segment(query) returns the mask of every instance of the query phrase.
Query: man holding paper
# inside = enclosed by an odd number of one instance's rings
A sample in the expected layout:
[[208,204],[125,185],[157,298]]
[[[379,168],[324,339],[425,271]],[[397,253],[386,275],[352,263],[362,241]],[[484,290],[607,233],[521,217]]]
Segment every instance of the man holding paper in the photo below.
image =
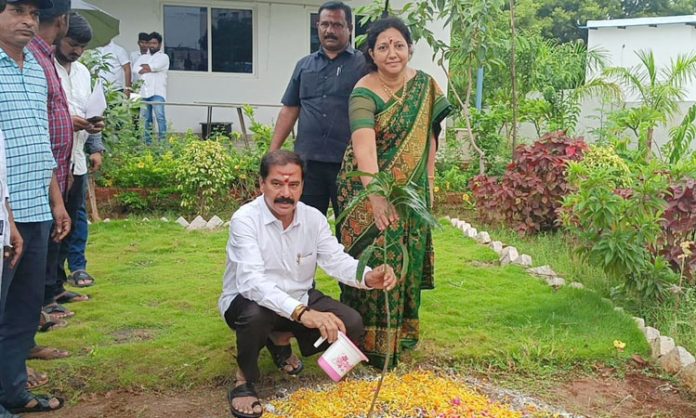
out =
[[362,319],[355,310],[325,295],[312,286],[317,266],[321,267],[327,274],[346,285],[371,291],[375,289],[393,289],[397,282],[392,267],[383,265],[371,270],[368,266],[358,278],[359,261],[347,254],[331,233],[326,217],[316,209],[299,201],[303,189],[304,163],[298,154],[284,150],[276,150],[265,155],[261,162],[259,179],[262,196],[243,206],[232,216],[227,251],[227,265],[223,280],[223,291],[219,301],[219,309],[229,327],[236,332],[238,370],[234,387],[227,393],[232,413],[238,417],[259,417],[262,413],[254,385],[259,380],[258,355],[264,346],[269,350],[276,366],[287,374],[295,375],[303,369],[302,362],[291,352],[290,337],[295,337],[303,355],[308,356],[324,350],[329,346],[326,342],[316,348],[314,344],[320,336],[335,342],[340,330],[360,346],[364,330]]
[[93,284],[93,279],[85,270],[86,264],[84,253],[88,233],[86,211],[86,194],[88,174],[86,150],[94,172],[101,166],[104,149],[100,133],[104,126],[102,115],[106,107],[106,103],[101,82],[97,83],[93,91],[91,85],[91,76],[88,68],[78,61],[92,37],[92,30],[87,20],[72,12],[69,17],[69,29],[67,35],[58,44],[56,50],[56,68],[68,100],[71,115],[74,121],[87,126],[82,130],[76,131],[73,138],[72,167],[72,183],[68,189],[65,205],[73,223],[73,229],[70,234],[61,244],[58,262],[58,280],[51,296],[58,303],[80,302],[87,300],[87,296],[65,290],[64,284],[68,279],[64,266],[67,258],[71,272],[70,282],[77,287],[85,287]]

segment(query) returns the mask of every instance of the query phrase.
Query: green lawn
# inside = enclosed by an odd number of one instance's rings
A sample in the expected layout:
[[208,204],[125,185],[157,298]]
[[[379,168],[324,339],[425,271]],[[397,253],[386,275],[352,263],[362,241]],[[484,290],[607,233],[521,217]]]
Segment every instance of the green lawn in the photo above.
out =
[[[70,349],[74,355],[66,360],[34,363],[40,370],[50,372],[54,387],[70,393],[102,391],[118,388],[151,389],[179,388],[227,380],[233,371],[234,338],[216,309],[225,262],[227,231],[209,232],[185,232],[179,225],[156,222],[143,223],[131,220],[92,225],[88,255],[90,272],[97,278],[97,285],[86,292],[94,298],[91,302],[69,305],[78,313],[67,328],[39,335],[38,343]],[[443,222],[443,229],[435,232],[437,289],[424,293],[421,314],[422,344],[405,361],[502,369],[539,376],[547,371],[587,365],[597,362],[614,362],[633,353],[648,354],[647,344],[630,317],[616,312],[595,293],[567,288],[555,292],[517,267],[498,267],[492,251],[469,240]],[[338,285],[321,275],[317,286],[328,294],[338,295]],[[617,355],[612,343],[616,339],[627,342],[627,352]],[[261,368],[266,371],[274,369],[264,349]],[[309,376],[322,374],[315,365],[307,369]]]

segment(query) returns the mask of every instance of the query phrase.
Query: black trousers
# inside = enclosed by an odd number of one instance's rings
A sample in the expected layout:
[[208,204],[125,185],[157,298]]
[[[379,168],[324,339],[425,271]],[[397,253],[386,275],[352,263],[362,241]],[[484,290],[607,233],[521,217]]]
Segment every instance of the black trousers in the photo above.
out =
[[329,202],[331,202],[335,216],[338,216],[337,193],[337,176],[341,167],[341,163],[331,163],[308,160],[306,163],[303,192],[300,200],[304,203],[317,209],[325,215],[327,213]]
[[[280,332],[292,332],[296,339],[301,352],[303,356],[309,356],[327,349],[329,345],[326,341],[316,349],[313,345],[320,336],[319,329],[311,329],[284,317],[245,298],[240,295],[234,299],[224,316],[228,326],[236,332],[237,342],[237,362],[247,381],[253,383],[258,382],[260,375],[258,364],[259,351],[265,346],[270,334],[275,331]],[[364,326],[360,314],[353,309],[323,294],[315,289],[310,289],[308,305],[310,309],[322,312],[331,312],[343,321],[349,338],[358,345],[361,345],[364,332]]]

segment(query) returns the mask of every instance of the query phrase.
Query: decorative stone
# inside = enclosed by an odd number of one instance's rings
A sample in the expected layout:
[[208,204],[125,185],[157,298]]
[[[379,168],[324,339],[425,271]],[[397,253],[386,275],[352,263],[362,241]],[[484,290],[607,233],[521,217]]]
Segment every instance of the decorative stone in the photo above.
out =
[[477,234],[476,239],[479,243],[483,244],[487,244],[491,242],[491,240],[490,236],[487,231],[482,231]]
[[454,226],[456,227],[458,224],[456,223],[460,220],[457,218],[450,218],[450,223]]
[[623,313],[624,311],[625,310],[621,307],[614,307],[614,310],[617,312]]
[[110,218],[106,218],[102,221],[105,223],[107,223],[111,222],[111,219]]
[[169,222],[168,218],[166,217],[161,217],[160,220],[162,222]]
[[569,285],[569,287],[577,289],[584,289],[584,285],[582,283],[578,282],[571,282]]
[[470,228],[465,230],[464,232],[465,236],[466,236],[469,238],[475,239],[478,233],[477,229],[475,228]]
[[546,279],[546,283],[551,287],[555,289],[565,286],[566,282],[564,278],[558,277],[552,277]]
[[199,215],[191,222],[187,228],[189,230],[201,230],[206,228],[207,227],[207,223],[204,218],[203,218]]
[[675,344],[674,340],[670,337],[666,336],[660,336],[659,338],[655,339],[651,342],[652,354],[653,358],[658,359],[663,356],[664,356],[674,349],[675,349]]
[[230,221],[226,221],[223,225],[225,227],[229,227],[231,223]]
[[93,223],[89,220],[87,220],[87,224],[90,225]]
[[217,216],[215,215],[208,221],[206,227],[211,230],[216,229],[220,227],[224,224],[224,221]]
[[513,262],[514,264],[519,265],[525,267],[530,267],[532,264],[532,257],[526,254],[521,254],[518,259]]
[[658,363],[663,369],[672,374],[675,374],[684,368],[696,362],[696,360],[692,354],[687,351],[684,347],[678,346],[664,356],[658,359]]
[[645,327],[644,331],[643,331],[647,341],[650,343],[660,337],[660,333],[657,329],[647,326],[649,327]]
[[681,379],[681,380],[692,392],[696,393],[696,363],[692,363],[681,370],[678,375]]
[[643,318],[635,317],[633,317],[634,320],[639,329],[643,330],[645,327],[645,322]]
[[520,257],[516,248],[512,246],[509,246],[502,249],[500,260],[501,265],[507,265],[512,263]]
[[142,222],[150,222],[150,219],[146,217],[145,216],[142,220]]
[[490,244],[490,246],[497,255],[500,256],[502,255],[503,247],[503,243],[499,241],[492,241]]
[[181,226],[185,228],[189,226],[189,225],[188,221],[184,218],[180,216],[181,217],[177,218],[175,222]]
[[527,272],[533,275],[538,276],[542,278],[552,277],[556,277],[558,275],[552,269],[549,265],[544,265],[537,267],[528,269]]

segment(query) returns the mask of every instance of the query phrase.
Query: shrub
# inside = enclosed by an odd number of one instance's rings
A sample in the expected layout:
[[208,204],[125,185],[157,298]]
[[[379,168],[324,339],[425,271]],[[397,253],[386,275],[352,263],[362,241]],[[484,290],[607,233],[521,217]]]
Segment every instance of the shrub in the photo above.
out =
[[522,233],[533,233],[557,229],[557,209],[561,207],[562,199],[568,194],[569,189],[565,174],[568,162],[580,160],[587,146],[584,140],[569,138],[561,131],[545,135],[532,145],[518,147],[515,160],[508,167],[501,181],[484,176],[477,176],[470,182],[479,216],[487,223],[504,223]]
[[207,215],[211,206],[216,198],[221,198],[228,191],[230,182],[233,176],[229,156],[226,149],[221,143],[213,140],[193,141],[186,145],[181,156],[178,161],[175,176],[178,183],[177,188],[181,193],[181,207],[189,209],[194,209],[198,214]]
[[668,178],[656,165],[640,166],[631,179],[630,188],[620,189],[613,167],[599,166],[593,169],[582,163],[570,163],[568,173],[569,182],[576,191],[564,199],[564,209],[561,213],[562,221],[567,230],[576,237],[580,252],[594,264],[600,266],[608,273],[623,280],[623,286],[619,289],[632,296],[638,296],[639,300],[661,299],[668,284],[674,281],[674,274],[669,270],[667,262],[661,257],[652,255],[649,249],[656,248],[657,238],[661,232],[660,221],[666,205],[664,199]]
[[105,185],[116,187],[128,187],[157,188],[175,185],[174,179],[174,175],[177,168],[177,162],[172,152],[167,152],[160,156],[156,156],[152,151],[148,150],[139,155],[134,154],[122,159],[122,164],[118,167],[111,168],[105,175],[106,181],[99,182]]
[[124,192],[115,196],[118,204],[122,209],[123,211],[135,213],[144,211],[149,208],[149,204],[148,199],[144,197],[140,194],[136,192]]
[[663,233],[659,242],[660,246],[659,254],[665,257],[676,271],[681,271],[683,261],[683,274],[692,284],[696,284],[696,249],[691,245],[690,251],[685,251],[682,246],[684,242],[696,242],[696,179],[685,179],[670,186],[666,198],[667,204],[662,223]]
[[602,169],[606,170],[607,175],[609,175],[619,188],[626,188],[630,186],[631,182],[631,171],[627,163],[609,146],[590,145],[588,150],[584,154],[582,161],[578,163],[591,171]]

